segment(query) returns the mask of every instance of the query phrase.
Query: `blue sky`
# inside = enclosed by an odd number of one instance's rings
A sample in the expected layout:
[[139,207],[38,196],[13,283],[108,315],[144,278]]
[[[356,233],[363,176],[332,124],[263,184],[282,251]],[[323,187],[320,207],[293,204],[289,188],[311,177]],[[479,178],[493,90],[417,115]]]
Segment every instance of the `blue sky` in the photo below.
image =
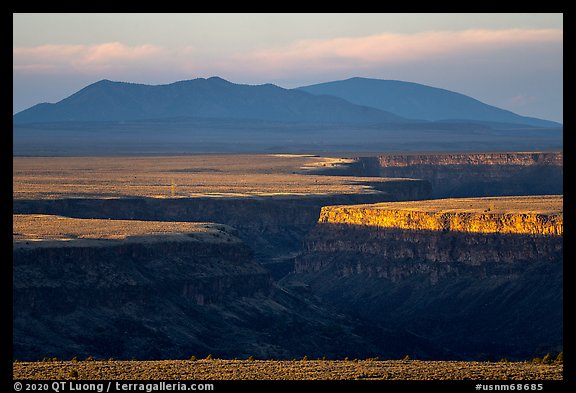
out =
[[448,89],[469,95],[484,102],[522,114],[562,122],[563,111],[563,14],[13,14],[13,113],[41,102],[57,102],[89,84],[104,79],[151,84],[161,84],[200,77],[219,76],[232,82],[249,84],[272,83],[287,88],[359,76],[410,81]]

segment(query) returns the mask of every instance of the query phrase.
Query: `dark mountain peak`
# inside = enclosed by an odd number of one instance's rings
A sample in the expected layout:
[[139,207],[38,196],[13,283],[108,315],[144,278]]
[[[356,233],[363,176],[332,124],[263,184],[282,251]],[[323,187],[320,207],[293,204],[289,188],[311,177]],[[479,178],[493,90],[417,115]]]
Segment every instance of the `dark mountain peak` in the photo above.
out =
[[201,77],[187,80],[178,81],[170,84],[164,85],[156,85],[152,87],[172,86],[184,89],[189,89],[210,87],[219,88],[231,88],[244,85],[237,84],[217,76],[214,76],[206,78]]
[[[353,77],[338,81],[332,81],[311,85],[310,86],[324,85],[337,83],[342,82],[365,84],[383,83],[390,84],[401,83],[414,84],[418,83],[397,80],[389,79],[382,79],[363,77]],[[305,86],[301,88],[309,87]]]
[[216,76],[213,76],[206,79],[206,80],[213,83],[230,84],[234,84],[220,77]]
[[93,85],[107,85],[115,83],[119,83],[118,82],[112,81],[108,79],[103,79],[99,81],[94,83]]
[[136,83],[132,83],[120,81],[114,81],[107,79],[102,79],[90,85],[86,86],[86,88],[105,88],[114,86],[133,85],[137,85]]
[[66,100],[79,94],[84,94],[87,92],[93,93],[94,92],[104,92],[129,86],[139,86],[135,83],[124,82],[120,81],[113,81],[106,79],[102,79],[87,86],[81,89],[76,93],[69,97],[64,100]]
[[263,90],[264,91],[273,92],[277,92],[281,94],[285,93],[289,94],[294,91],[290,89],[286,89],[277,85],[270,83],[264,83],[266,84],[254,85],[250,86],[252,87],[256,87]]

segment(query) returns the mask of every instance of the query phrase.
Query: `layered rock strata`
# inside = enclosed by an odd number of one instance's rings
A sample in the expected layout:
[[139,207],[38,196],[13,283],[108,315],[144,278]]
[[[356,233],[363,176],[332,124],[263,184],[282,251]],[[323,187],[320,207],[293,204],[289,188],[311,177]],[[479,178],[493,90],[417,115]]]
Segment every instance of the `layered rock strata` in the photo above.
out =
[[404,328],[464,357],[501,356],[527,356],[543,348],[562,348],[562,303],[563,217],[561,196],[534,197],[469,198],[352,206],[336,206],[323,208],[317,225],[305,242],[305,253],[296,260],[296,274],[286,280],[307,286],[325,302],[365,320],[396,328]]

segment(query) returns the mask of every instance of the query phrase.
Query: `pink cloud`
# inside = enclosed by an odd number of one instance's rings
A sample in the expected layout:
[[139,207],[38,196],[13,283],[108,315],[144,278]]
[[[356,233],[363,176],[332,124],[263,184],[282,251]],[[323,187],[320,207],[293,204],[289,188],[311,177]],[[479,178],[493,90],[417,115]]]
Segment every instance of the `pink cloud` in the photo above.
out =
[[261,67],[279,67],[283,68],[296,66],[315,67],[324,67],[329,62],[331,68],[340,64],[354,64],[358,66],[366,66],[374,64],[392,64],[426,59],[432,57],[461,54],[467,52],[552,42],[563,42],[563,31],[556,29],[509,29],[505,30],[434,31],[408,34],[385,33],[360,37],[344,37],[320,40],[302,40],[284,47],[270,48],[239,56],[238,60],[249,62]]
[[96,69],[131,66],[138,64],[145,60],[154,60],[165,51],[161,47],[150,45],[129,46],[118,42],[90,45],[45,45],[28,48],[13,48],[13,70],[18,71],[51,71],[71,69],[88,71]]
[[118,42],[112,42],[89,45],[43,45],[38,47],[13,49],[13,71],[27,73],[73,72],[86,74],[104,71],[108,74],[119,71],[128,76],[134,69],[154,72],[161,71],[186,77],[203,75],[242,76],[254,79],[287,78],[298,73],[302,75],[322,75],[328,72],[344,75],[368,73],[378,67],[392,65],[399,66],[421,64],[434,60],[445,60],[457,65],[459,60],[470,54],[486,54],[497,49],[530,48],[542,47],[548,44],[562,43],[564,32],[560,29],[520,29],[486,30],[477,29],[458,31],[432,31],[410,34],[388,33],[357,37],[340,37],[329,39],[311,39],[298,41],[285,45],[244,52],[216,50],[212,47],[194,47],[164,48],[152,45],[128,45]]
[[164,49],[151,45],[127,46],[118,42],[111,43],[106,43],[92,46],[84,55],[80,62],[86,64],[100,64],[115,61],[129,61],[147,59],[152,58],[162,53]]

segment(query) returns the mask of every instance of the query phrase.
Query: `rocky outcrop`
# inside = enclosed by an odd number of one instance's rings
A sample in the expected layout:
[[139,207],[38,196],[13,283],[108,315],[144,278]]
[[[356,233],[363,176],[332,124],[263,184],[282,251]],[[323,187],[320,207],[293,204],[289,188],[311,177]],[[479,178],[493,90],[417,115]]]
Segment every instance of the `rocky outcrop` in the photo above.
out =
[[[323,208],[318,225],[305,240],[305,253],[295,261],[296,273],[286,278],[286,282],[309,286],[310,290],[325,302],[366,321],[372,321],[396,329],[403,329],[437,344],[441,348],[468,359],[498,356],[525,358],[544,350],[556,350],[562,347],[562,288],[563,236],[561,198],[549,197],[560,200],[560,212],[556,208],[529,213],[511,209],[506,213],[507,198],[492,198],[493,214],[477,211],[446,212],[439,208],[440,201],[421,202],[418,210],[406,208],[419,203],[387,203],[370,206],[340,206]],[[463,206],[452,200],[446,204],[456,210]],[[527,198],[527,206],[535,200]]]

